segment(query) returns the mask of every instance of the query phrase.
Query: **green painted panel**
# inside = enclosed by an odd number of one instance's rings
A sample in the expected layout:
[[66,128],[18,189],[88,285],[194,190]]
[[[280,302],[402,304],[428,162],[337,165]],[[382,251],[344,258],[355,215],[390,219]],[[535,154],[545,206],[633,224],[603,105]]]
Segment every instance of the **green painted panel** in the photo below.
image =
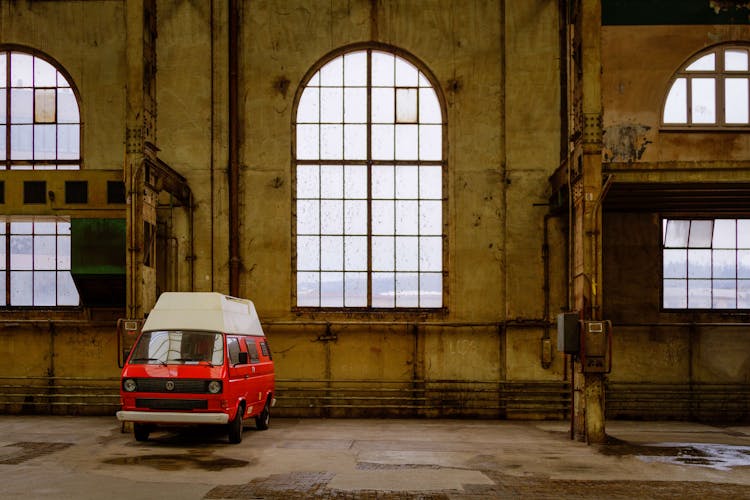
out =
[[736,24],[750,24],[750,7],[747,2],[738,2],[727,0],[602,0],[602,25],[713,25]]
[[71,222],[71,271],[73,275],[125,275],[126,269],[126,219],[81,219],[73,218]]

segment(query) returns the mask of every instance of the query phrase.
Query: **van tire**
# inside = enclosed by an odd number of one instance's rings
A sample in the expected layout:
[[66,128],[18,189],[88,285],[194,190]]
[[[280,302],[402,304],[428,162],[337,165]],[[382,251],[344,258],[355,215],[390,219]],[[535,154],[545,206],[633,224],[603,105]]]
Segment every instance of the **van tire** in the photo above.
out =
[[270,396],[267,400],[265,405],[261,413],[255,418],[256,428],[259,430],[265,430],[269,428],[270,420]]
[[242,440],[242,434],[244,425],[243,420],[244,406],[240,405],[237,410],[235,418],[228,424],[228,436],[229,442],[233,444],[239,444]]
[[136,441],[143,442],[147,441],[149,437],[150,432],[150,428],[146,424],[138,423],[134,423],[134,436]]

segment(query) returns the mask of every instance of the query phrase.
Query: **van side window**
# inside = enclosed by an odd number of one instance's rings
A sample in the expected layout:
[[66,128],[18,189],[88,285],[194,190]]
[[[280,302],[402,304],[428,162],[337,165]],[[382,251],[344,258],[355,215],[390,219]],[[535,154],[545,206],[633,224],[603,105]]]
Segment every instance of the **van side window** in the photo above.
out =
[[233,366],[239,363],[239,358],[240,348],[238,338],[234,337],[227,337],[227,347],[230,365]]
[[258,354],[257,347],[254,339],[246,339],[246,344],[248,351],[249,355],[250,363],[258,363],[260,360]]
[[261,351],[264,357],[265,356],[270,358],[268,359],[273,359],[271,354],[270,349],[265,341],[261,341],[260,343]]

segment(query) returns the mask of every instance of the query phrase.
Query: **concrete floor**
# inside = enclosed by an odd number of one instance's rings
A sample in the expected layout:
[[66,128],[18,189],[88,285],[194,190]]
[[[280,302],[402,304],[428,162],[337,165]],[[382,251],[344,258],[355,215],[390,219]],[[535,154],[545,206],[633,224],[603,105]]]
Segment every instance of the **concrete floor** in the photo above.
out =
[[750,427],[725,427],[679,422],[607,422],[609,445],[591,446],[569,439],[567,422],[460,420],[357,420],[273,419],[267,432],[246,428],[242,444],[230,445],[224,433],[216,431],[155,432],[147,443],[137,443],[112,417],[0,416],[0,498],[151,499],[257,498],[282,499],[332,498],[341,499],[625,498],[750,498]]

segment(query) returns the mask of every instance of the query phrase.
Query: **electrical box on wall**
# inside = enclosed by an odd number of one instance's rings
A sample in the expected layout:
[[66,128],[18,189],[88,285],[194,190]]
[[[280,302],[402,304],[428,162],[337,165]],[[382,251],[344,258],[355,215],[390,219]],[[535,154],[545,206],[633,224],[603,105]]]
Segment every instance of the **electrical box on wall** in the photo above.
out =
[[565,312],[557,315],[557,348],[558,352],[563,352],[567,354],[576,354],[580,352],[580,338],[579,313],[575,312]]
[[581,344],[581,359],[583,371],[589,373],[609,373],[611,369],[611,321],[582,321]]

